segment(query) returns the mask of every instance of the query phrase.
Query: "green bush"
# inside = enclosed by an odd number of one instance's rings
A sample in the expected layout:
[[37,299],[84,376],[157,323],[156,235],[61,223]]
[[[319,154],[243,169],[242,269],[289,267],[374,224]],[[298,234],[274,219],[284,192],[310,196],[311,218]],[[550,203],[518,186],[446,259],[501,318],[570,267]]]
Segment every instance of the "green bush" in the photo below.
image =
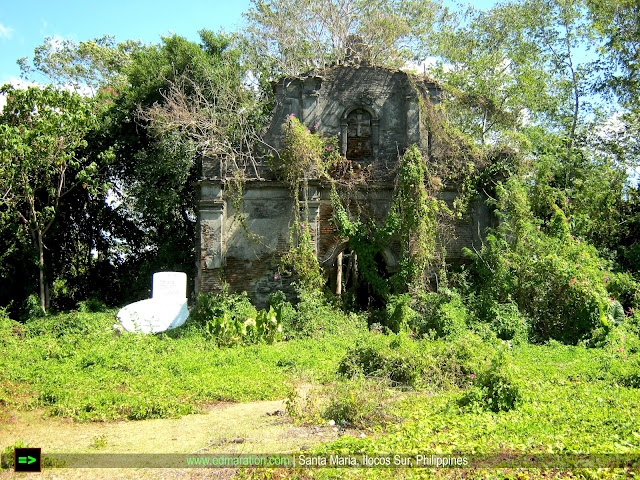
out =
[[605,273],[605,280],[607,283],[607,290],[613,298],[618,300],[626,311],[638,309],[640,306],[640,285],[631,274],[624,272],[622,273],[609,274]]
[[269,294],[268,306],[273,308],[274,310],[280,308],[281,310],[281,320],[284,332],[290,330],[293,321],[296,314],[296,310],[289,301],[287,301],[286,295],[281,291],[277,291]]
[[504,340],[514,340],[517,342],[526,342],[528,338],[529,325],[527,320],[520,312],[516,304],[512,302],[503,304],[496,304],[493,308],[493,319],[491,323],[491,328],[495,331],[497,338]]
[[426,357],[419,351],[418,344],[414,342],[404,333],[386,335],[374,334],[357,342],[355,346],[350,348],[340,362],[338,372],[343,375],[351,377],[361,375],[373,377],[386,378],[396,384],[417,387],[421,382],[423,374],[427,367]]
[[474,410],[490,410],[494,412],[507,411],[517,407],[522,398],[521,389],[522,388],[515,378],[514,369],[507,354],[502,351],[493,359],[489,368],[476,376],[474,386],[466,393],[462,397],[459,401],[459,405],[467,409]]
[[600,326],[603,319],[602,308],[608,306],[607,277],[608,263],[601,258],[594,247],[570,235],[569,220],[560,208],[551,202],[550,218],[542,224],[532,216],[524,189],[513,177],[505,185],[498,188],[498,215],[501,219],[501,225],[493,235],[489,235],[480,252],[476,253],[467,252],[473,260],[471,277],[474,281],[472,297],[476,314],[481,320],[491,322],[497,304],[516,303],[519,311],[530,320],[530,332],[533,339],[541,342],[553,338],[565,343],[574,344],[589,337],[592,331]]
[[384,324],[389,330],[395,333],[405,330],[416,330],[420,322],[419,314],[410,307],[411,299],[411,295],[407,293],[398,295],[389,295],[386,306]]
[[40,297],[35,294],[31,294],[26,298],[21,307],[20,312],[20,319],[23,321],[44,317],[46,314],[43,310],[41,306]]
[[330,389],[328,403],[320,415],[326,420],[334,420],[339,426],[362,429],[385,425],[398,420],[389,413],[389,404],[392,398],[386,382],[376,382],[358,377],[350,381],[338,383]]
[[104,302],[95,297],[91,297],[86,300],[78,302],[77,307],[78,311],[83,312],[90,312],[94,313],[99,312],[104,312],[107,308]]
[[34,318],[26,322],[26,326],[30,336],[35,337],[35,336],[46,335],[57,338],[62,338],[66,336],[85,336],[94,334],[96,332],[104,332],[111,329],[111,325],[106,326],[103,316],[93,314],[85,312],[72,311],[55,315],[49,315],[45,317]]
[[215,319],[226,315],[229,321],[236,321],[243,323],[248,318],[255,318],[257,311],[248,298],[246,291],[240,294],[231,294],[225,290],[219,294],[215,295],[203,293],[199,294],[187,320],[186,324],[206,327],[207,323]]
[[471,376],[482,369],[493,348],[480,340],[477,336],[470,333],[460,336],[452,341],[413,340],[405,333],[387,335],[373,334],[362,339],[349,349],[340,362],[338,372],[348,377],[362,375],[389,379],[396,384],[417,388],[421,387],[444,388],[467,385]]
[[[272,343],[281,339],[283,330],[282,321],[283,304],[264,310],[257,311],[248,298],[246,292],[239,294],[231,294],[224,292],[218,295],[213,295],[201,293],[191,311],[183,330],[195,327],[204,330],[205,334],[220,346],[229,346],[241,343],[246,344],[260,342]],[[177,329],[177,335],[181,331]]]
[[428,355],[428,367],[424,374],[424,380],[425,384],[439,388],[467,387],[477,373],[484,370],[494,352],[494,345],[483,341],[474,333],[468,332],[463,335],[457,336],[454,340],[430,342],[422,341],[423,347]]
[[458,292],[454,290],[443,289],[437,293],[432,292],[415,296],[410,305],[412,312],[418,312],[409,317],[411,323],[407,326],[418,335],[426,334],[436,338],[449,338],[461,334],[466,331],[468,327],[467,323],[469,319],[467,310]]
[[351,335],[364,330],[366,326],[363,316],[352,313],[346,313],[329,303],[321,292],[300,290],[298,294],[299,302],[296,307],[296,312],[290,319],[285,332],[287,338],[293,338],[316,337],[329,334]]

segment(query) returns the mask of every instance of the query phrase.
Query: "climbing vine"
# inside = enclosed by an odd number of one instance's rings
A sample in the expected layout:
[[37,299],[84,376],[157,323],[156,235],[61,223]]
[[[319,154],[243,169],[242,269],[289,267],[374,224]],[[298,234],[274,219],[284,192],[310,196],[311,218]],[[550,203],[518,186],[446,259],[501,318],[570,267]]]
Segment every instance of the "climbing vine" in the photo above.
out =
[[297,119],[294,114],[290,114],[283,125],[283,136],[284,146],[277,157],[271,159],[272,166],[279,176],[290,186],[294,200],[294,220],[290,230],[289,250],[283,257],[283,269],[296,274],[299,287],[304,291],[312,292],[321,290],[324,285],[323,277],[313,244],[313,235],[309,224],[308,191],[308,183],[309,179],[329,178],[327,172],[340,157],[337,147],[337,140],[323,138],[316,132],[312,132]]
[[[430,177],[419,149],[414,145],[401,157],[392,204],[386,219],[379,227],[373,221],[366,223],[359,220],[351,220],[334,186],[331,195],[331,202],[334,214],[333,219],[340,236],[349,239],[349,243],[358,256],[360,274],[378,296],[384,297],[392,291],[396,293],[426,289],[425,274],[428,268],[440,261],[437,245],[438,226],[451,213],[444,202],[435,198],[440,185]],[[380,253],[394,240],[400,242],[401,254],[398,271],[387,280],[380,274],[375,257]]]
[[401,158],[393,204],[387,221],[399,237],[402,257],[400,264],[400,268],[395,280],[395,290],[399,291],[416,289],[420,290],[425,288],[425,271],[437,258],[436,245],[439,217],[449,213],[448,208],[444,202],[437,199],[435,194],[439,187],[428,174],[420,152],[417,147],[413,144]]

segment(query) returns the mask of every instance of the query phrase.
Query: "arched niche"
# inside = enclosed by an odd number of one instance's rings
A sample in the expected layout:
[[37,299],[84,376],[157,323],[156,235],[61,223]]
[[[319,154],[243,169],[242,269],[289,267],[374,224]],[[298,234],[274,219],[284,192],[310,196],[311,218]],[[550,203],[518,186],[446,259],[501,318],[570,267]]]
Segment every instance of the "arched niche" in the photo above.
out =
[[343,156],[350,160],[357,161],[369,161],[373,159],[375,148],[378,143],[378,119],[376,114],[370,108],[363,106],[355,106],[345,110],[341,118],[341,151]]
[[[337,242],[320,261],[320,263],[326,275],[327,285],[335,295],[340,295],[351,288],[354,284],[357,285],[359,274],[358,258],[355,251],[350,245],[348,239]],[[387,278],[392,274],[397,272],[398,263],[396,255],[388,246],[376,255],[374,259],[378,265],[378,273],[382,276]]]

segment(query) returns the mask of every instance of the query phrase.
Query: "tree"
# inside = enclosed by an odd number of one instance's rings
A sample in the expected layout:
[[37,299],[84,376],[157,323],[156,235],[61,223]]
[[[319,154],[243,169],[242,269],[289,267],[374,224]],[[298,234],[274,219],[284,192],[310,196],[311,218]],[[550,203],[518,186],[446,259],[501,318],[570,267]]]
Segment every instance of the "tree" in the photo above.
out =
[[603,41],[599,51],[601,57],[600,68],[604,75],[603,81],[598,85],[600,90],[609,89],[614,92],[625,106],[640,111],[640,4],[633,0],[587,0],[587,4],[594,29]]
[[587,14],[584,1],[564,0],[525,0],[520,8],[527,13],[527,29],[533,39],[539,43],[548,69],[552,75],[552,81],[548,87],[559,100],[555,120],[563,127],[567,140],[567,152],[572,148],[577,136],[577,131],[583,116],[591,106],[585,97],[590,93],[593,68],[587,61],[578,61],[579,50],[588,51],[593,43],[593,37],[587,19]]
[[414,0],[408,1],[386,0],[254,0],[254,5],[246,15],[248,21],[247,44],[253,48],[255,64],[266,62],[274,76],[298,75],[307,71],[358,59],[376,65],[399,67],[415,57],[418,38],[425,35],[445,12],[439,2],[431,0]]
[[131,40],[121,43],[116,43],[114,36],[105,35],[101,37],[86,41],[78,42],[50,37],[46,37],[43,44],[35,48],[33,59],[23,57],[17,61],[20,67],[22,77],[29,80],[39,80],[42,76],[49,83],[60,86],[72,87],[76,89],[89,88],[95,92],[100,86],[119,83],[123,79],[122,72],[130,64],[132,53],[142,47],[140,43]]
[[249,73],[239,60],[241,51],[233,46],[230,39],[223,36],[214,37],[210,32],[202,31],[207,52],[202,52],[203,70],[196,78],[194,72],[186,71],[167,80],[167,88],[162,91],[162,100],[150,106],[140,106],[138,116],[146,122],[155,138],[163,142],[169,140],[174,145],[184,149],[199,157],[220,159],[221,175],[260,177],[254,157],[254,151],[260,140],[260,130],[269,113],[271,86],[264,83],[256,88],[246,84]]
[[522,15],[514,14],[514,4],[499,5],[487,12],[471,8],[462,14],[453,15],[427,41],[423,48],[437,59],[428,72],[445,85],[445,106],[455,125],[466,134],[483,145],[499,142],[509,143],[514,136],[518,137],[526,123],[553,108],[553,101],[547,89],[551,77],[540,60],[542,53],[537,43],[528,38],[525,31],[525,20]]
[[7,96],[7,103],[0,117],[0,154],[2,161],[0,168],[0,207],[6,215],[15,216],[29,233],[38,257],[40,302],[42,309],[46,312],[45,277],[45,261],[46,237],[56,220],[62,199],[75,189],[82,188],[97,193],[106,187],[98,182],[98,164],[105,156],[91,160],[81,155],[87,144],[85,137],[87,133],[95,124],[96,119],[92,104],[76,94],[50,87],[42,88],[31,87],[23,91],[6,85],[0,91]]

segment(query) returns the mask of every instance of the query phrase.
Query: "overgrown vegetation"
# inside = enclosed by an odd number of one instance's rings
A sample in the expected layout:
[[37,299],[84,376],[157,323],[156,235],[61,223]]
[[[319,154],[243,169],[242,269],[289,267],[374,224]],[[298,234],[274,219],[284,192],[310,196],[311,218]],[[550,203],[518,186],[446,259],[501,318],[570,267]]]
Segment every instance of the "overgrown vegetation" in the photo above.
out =
[[[47,42],[36,51],[32,69],[23,58],[23,73],[42,73],[55,85],[91,86],[96,95],[86,98],[54,87],[2,88],[8,99],[0,120],[0,405],[11,408],[44,408],[47,413],[81,421],[138,420],[194,413],[210,402],[288,398],[288,412],[294,421],[362,431],[315,450],[319,453],[465,452],[501,455],[513,453],[634,453],[640,452],[640,358],[640,188],[632,174],[640,166],[637,68],[638,6],[631,1],[512,1],[485,11],[451,12],[436,2],[275,2],[255,2],[248,15],[250,27],[246,37],[202,31],[199,45],[175,35],[149,46],[102,37],[95,42]],[[258,311],[244,294],[199,295],[184,326],[158,335],[140,335],[114,331],[112,306],[145,295],[150,273],[163,268],[193,272],[195,190],[203,156],[220,160],[209,175],[227,178],[227,200],[240,211],[243,181],[259,177],[260,132],[273,106],[270,80],[338,62],[394,66],[429,55],[437,59],[428,72],[442,85],[441,103],[433,105],[415,81],[421,116],[431,135],[428,149],[413,145],[398,153],[393,195],[386,218],[375,218],[355,203],[352,193],[371,180],[373,168],[357,166],[339,154],[337,138],[326,138],[291,114],[283,126],[284,148],[271,158],[271,169],[290,186],[294,202],[289,251],[282,259],[282,269],[296,275],[297,300],[290,304],[282,292],[273,292],[268,307]],[[351,255],[352,285],[330,295],[315,250],[308,203],[314,182],[330,184],[334,226]],[[450,222],[465,219],[470,205],[483,200],[491,206],[497,220],[460,266],[447,264],[445,243]],[[618,472],[587,470],[570,474],[590,478],[638,475],[632,468]],[[394,476],[394,468],[349,472],[359,478]],[[578,61],[580,48],[595,43],[598,63]],[[397,268],[389,272],[383,255],[392,248],[399,252]],[[406,476],[456,476],[458,471],[411,471]],[[479,476],[516,478],[521,472],[478,472]],[[458,189],[452,205],[443,201],[442,189]],[[244,471],[246,477],[278,476],[280,472]],[[327,469],[313,476],[333,478],[345,473]],[[94,438],[94,448],[108,449],[103,438]],[[308,478],[305,473],[287,471],[282,476]]]

